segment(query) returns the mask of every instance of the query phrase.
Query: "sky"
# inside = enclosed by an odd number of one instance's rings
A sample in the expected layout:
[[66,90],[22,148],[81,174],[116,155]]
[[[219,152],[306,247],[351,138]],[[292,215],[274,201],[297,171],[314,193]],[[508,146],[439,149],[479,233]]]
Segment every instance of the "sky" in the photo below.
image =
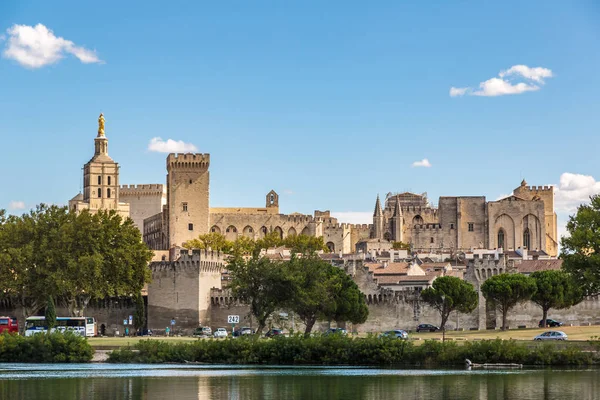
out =
[[439,196],[484,195],[492,201],[511,193],[525,178],[530,185],[554,185],[561,232],[568,215],[600,189],[598,92],[600,87],[600,5],[591,1],[405,1],[290,1],[170,2],[158,1],[24,1],[0,3],[0,123],[2,184],[0,207],[12,213],[24,212],[40,203],[66,204],[82,187],[82,165],[92,157],[99,112],[104,113],[111,157],[120,164],[122,184],[165,183],[167,153],[191,151],[211,154],[211,206],[262,206],[271,188],[280,193],[280,210],[285,213],[330,210],[343,221],[370,223],[376,196],[392,192],[427,192],[434,205]]

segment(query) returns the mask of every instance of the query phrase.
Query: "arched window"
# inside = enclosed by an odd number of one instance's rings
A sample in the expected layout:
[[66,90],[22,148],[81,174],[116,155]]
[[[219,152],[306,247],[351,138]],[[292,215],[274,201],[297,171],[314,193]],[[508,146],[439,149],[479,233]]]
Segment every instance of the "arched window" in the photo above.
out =
[[523,247],[527,249],[531,248],[530,247],[530,232],[528,227],[524,232],[523,235]]
[[422,225],[424,224],[424,220],[423,219],[420,215],[416,215],[413,219],[412,222],[413,226],[416,225]]
[[98,185],[101,185],[102,183],[102,178],[99,174],[97,181],[98,181]]
[[107,198],[111,198],[111,189],[109,188],[107,188]]
[[504,248],[505,240],[505,234],[503,229],[500,229],[498,233],[498,243],[497,247],[500,248]]
[[107,179],[107,184],[110,185],[111,185],[111,178],[109,175]]
[[226,229],[226,233],[237,233],[237,230],[235,226],[228,226]]
[[275,198],[274,194],[270,194],[270,203],[273,204],[275,200]]
[[330,252],[335,252],[335,244],[332,242],[327,242],[326,245]]

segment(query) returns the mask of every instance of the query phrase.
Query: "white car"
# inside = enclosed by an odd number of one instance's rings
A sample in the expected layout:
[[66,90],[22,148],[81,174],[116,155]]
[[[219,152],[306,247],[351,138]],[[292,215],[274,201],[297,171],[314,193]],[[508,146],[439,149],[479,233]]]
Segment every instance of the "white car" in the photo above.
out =
[[564,332],[560,331],[548,331],[534,337],[536,338],[533,339],[537,341],[542,340],[566,340],[569,338],[568,337]]
[[216,338],[226,338],[228,335],[227,330],[224,328],[219,328],[215,331],[214,336]]

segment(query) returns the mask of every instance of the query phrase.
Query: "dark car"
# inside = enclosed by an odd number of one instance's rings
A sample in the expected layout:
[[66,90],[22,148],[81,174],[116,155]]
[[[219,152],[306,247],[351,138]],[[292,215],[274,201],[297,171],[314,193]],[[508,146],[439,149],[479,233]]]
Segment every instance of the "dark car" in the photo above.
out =
[[440,328],[436,326],[429,324],[421,324],[417,326],[416,331],[417,332],[435,332],[440,330]]
[[[563,322],[561,322],[551,319],[546,319],[546,326],[549,327],[558,327],[563,325]],[[540,320],[538,325],[539,327],[543,327],[543,320]]]
[[276,337],[279,336],[283,337],[283,330],[281,329],[270,329],[265,335],[266,338]]
[[152,330],[150,329],[141,329],[137,331],[137,335],[140,336],[152,336],[153,334]]
[[327,329],[324,333],[325,336],[334,335],[340,335],[345,336],[347,335],[347,331],[345,329],[341,328],[329,328],[331,329]]

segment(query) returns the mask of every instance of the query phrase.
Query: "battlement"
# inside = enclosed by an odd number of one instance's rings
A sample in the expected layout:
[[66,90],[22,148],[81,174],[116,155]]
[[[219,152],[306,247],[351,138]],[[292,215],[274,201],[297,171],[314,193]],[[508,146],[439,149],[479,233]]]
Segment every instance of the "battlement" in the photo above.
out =
[[207,169],[210,164],[210,154],[206,153],[172,153],[168,155],[166,162],[168,171],[174,169]]
[[529,191],[534,191],[538,192],[543,191],[553,191],[553,186],[526,186],[522,188]]
[[131,195],[139,196],[150,195],[163,195],[163,193],[167,193],[165,191],[164,185],[160,184],[143,184],[135,185],[121,185],[119,191],[121,197]]
[[170,261],[165,258],[164,260],[152,262],[149,267],[153,272],[161,270],[165,270],[169,269],[173,270],[188,269],[196,269],[202,272],[221,272],[225,266],[225,255],[222,253],[206,249],[202,250],[198,249],[190,250],[177,248],[173,248],[171,251],[170,257],[175,259],[175,261]]
[[428,213],[434,214],[434,215],[438,213],[438,209],[436,208],[431,207],[415,206],[401,206],[401,210],[403,213],[406,212],[416,212],[420,214],[430,214]]

